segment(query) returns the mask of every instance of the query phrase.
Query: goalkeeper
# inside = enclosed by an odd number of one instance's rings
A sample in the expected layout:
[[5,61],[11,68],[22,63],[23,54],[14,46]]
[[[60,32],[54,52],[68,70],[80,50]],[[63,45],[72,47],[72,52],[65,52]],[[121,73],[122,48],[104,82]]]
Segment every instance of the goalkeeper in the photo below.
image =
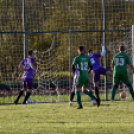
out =
[[106,51],[105,50],[105,45],[103,44],[101,44],[102,48],[102,52],[100,53],[93,53],[93,51],[92,50],[88,50],[88,55],[93,65],[93,79],[94,83],[95,93],[97,98],[101,98],[99,96],[99,88],[98,90],[99,86],[100,75],[107,75],[111,77],[112,77],[112,72],[111,72],[108,70],[102,67],[102,66],[99,62],[99,58],[104,55],[105,55]]
[[114,56],[112,63],[114,71],[113,76],[113,85],[114,85],[112,89],[111,101],[114,101],[114,98],[116,93],[116,89],[117,89],[120,82],[120,81],[124,82],[127,86],[130,93],[134,101],[134,95],[133,88],[130,81],[127,70],[127,64],[129,65],[133,72],[134,74],[134,68],[128,55],[126,54],[125,53],[125,48],[122,44],[119,48],[119,53]]

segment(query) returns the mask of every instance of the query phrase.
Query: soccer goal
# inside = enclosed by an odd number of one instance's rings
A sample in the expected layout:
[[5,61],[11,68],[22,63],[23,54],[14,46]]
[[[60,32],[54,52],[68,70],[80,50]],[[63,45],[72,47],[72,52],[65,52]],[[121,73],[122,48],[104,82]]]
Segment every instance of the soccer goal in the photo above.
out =
[[[26,51],[32,49],[35,53],[35,63],[39,70],[39,76],[35,75],[32,95],[30,99],[34,102],[56,102],[69,101],[69,95],[72,87],[73,79],[73,75],[71,71],[72,60],[78,55],[77,51],[78,45],[84,45],[87,50],[92,49],[96,53],[101,53],[101,44],[103,41],[103,33],[106,32],[106,46],[107,54],[105,58],[107,62],[107,69],[111,70],[111,62],[114,55],[118,52],[118,48],[121,43],[125,45],[128,54],[133,62],[133,34],[133,27],[131,31],[132,24],[134,23],[134,1],[132,0],[69,0],[1,0],[0,3],[1,19],[0,24],[1,31],[0,32],[0,84],[0,103],[12,103],[22,87],[22,83],[21,79],[23,72],[19,71],[18,66],[20,62],[26,56]],[[108,78],[107,83],[103,75],[100,80],[99,87],[102,100],[106,100],[105,97],[106,91],[105,86],[107,86],[108,92],[108,101],[110,99],[112,84],[112,78]],[[116,99],[120,100],[119,93],[124,90],[127,94],[127,98],[130,99],[127,88],[121,82]],[[94,92],[92,77],[92,72],[90,75],[90,89]],[[90,99],[81,93],[83,101],[90,101]],[[100,62],[103,66],[105,65],[103,57],[101,57]],[[132,72],[128,69],[132,81],[133,79]],[[106,30],[103,30],[103,23],[105,21]],[[106,16],[105,19],[103,19],[104,11]]]

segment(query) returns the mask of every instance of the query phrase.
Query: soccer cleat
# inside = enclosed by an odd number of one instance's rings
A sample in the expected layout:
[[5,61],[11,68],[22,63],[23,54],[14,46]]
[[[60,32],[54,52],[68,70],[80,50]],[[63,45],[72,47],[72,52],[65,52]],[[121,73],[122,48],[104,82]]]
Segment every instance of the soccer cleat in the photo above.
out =
[[101,106],[100,105],[100,99],[98,98],[96,99],[97,107]]
[[15,99],[14,104],[18,104],[18,101],[16,100]]
[[25,102],[21,103],[24,105],[27,103]]
[[82,106],[78,106],[77,109],[83,109],[83,107]]
[[71,107],[73,104],[73,102],[71,100],[69,104]]
[[90,101],[92,102],[92,105],[96,105],[96,101],[94,100]]

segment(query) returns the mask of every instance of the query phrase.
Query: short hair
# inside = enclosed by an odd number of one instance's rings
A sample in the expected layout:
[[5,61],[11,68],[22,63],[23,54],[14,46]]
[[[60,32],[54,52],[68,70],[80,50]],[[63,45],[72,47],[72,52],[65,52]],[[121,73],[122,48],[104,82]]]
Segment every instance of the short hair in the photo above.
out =
[[84,46],[80,45],[79,47],[78,45],[78,51],[79,49],[81,53],[85,48]]
[[125,46],[124,45],[120,45],[119,49],[121,50],[119,51],[125,51]]
[[90,49],[89,51],[88,49],[88,53],[92,52],[93,50]]
[[30,57],[33,53],[33,51],[31,50],[30,51],[29,49],[28,54]]

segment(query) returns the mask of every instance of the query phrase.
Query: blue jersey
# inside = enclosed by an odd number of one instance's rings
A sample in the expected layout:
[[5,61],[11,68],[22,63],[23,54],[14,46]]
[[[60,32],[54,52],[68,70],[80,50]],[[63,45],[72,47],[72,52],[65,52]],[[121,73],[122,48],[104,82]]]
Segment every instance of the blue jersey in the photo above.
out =
[[96,70],[100,68],[101,67],[103,66],[99,63],[99,59],[97,58],[101,57],[101,56],[100,52],[99,54],[94,54],[90,56],[89,57],[93,66],[93,70]]
[[30,57],[29,57],[25,59],[20,63],[24,65],[24,72],[23,77],[33,78],[34,76],[34,71],[31,67],[30,65],[31,63],[34,64],[34,59]]

